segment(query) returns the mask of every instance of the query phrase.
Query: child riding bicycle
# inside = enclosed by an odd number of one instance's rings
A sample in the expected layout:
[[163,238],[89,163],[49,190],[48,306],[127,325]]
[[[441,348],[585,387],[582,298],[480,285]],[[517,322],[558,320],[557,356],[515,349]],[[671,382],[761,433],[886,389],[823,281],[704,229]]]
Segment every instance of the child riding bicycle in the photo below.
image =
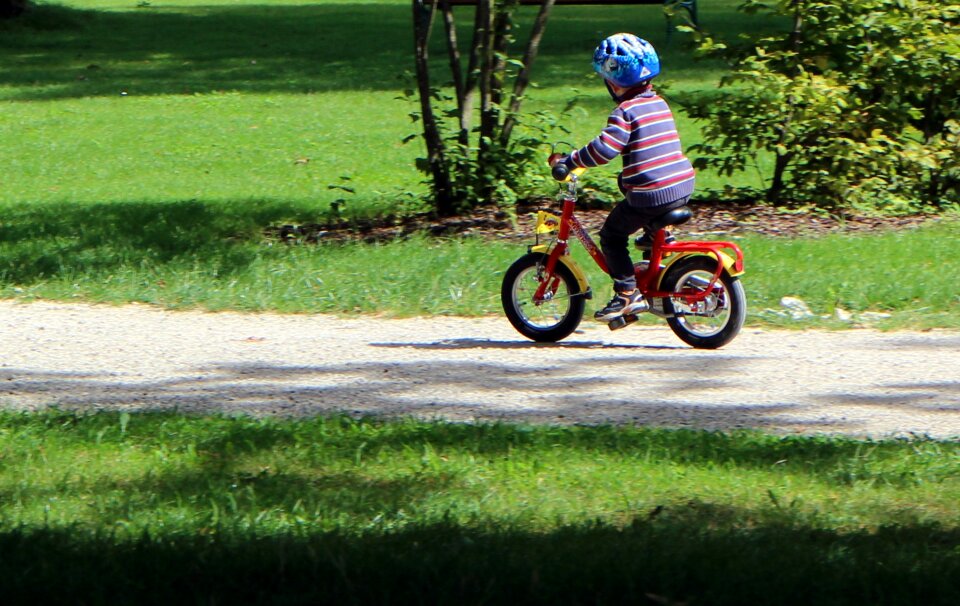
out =
[[628,246],[630,236],[667,212],[685,206],[694,190],[695,173],[691,164],[683,153],[672,112],[666,102],[654,91],[650,82],[661,70],[657,53],[650,43],[632,34],[620,33],[604,39],[594,53],[593,68],[603,79],[611,96],[618,104],[608,118],[607,125],[598,136],[585,146],[566,156],[551,155],[551,166],[561,162],[569,169],[580,167],[587,168],[605,164],[619,156],[623,156],[623,168],[618,177],[618,184],[625,197],[609,214],[600,231],[601,248],[614,284],[615,296],[604,308],[596,312],[595,319],[606,322],[626,314],[634,314],[649,310],[649,305],[637,288],[635,273]]

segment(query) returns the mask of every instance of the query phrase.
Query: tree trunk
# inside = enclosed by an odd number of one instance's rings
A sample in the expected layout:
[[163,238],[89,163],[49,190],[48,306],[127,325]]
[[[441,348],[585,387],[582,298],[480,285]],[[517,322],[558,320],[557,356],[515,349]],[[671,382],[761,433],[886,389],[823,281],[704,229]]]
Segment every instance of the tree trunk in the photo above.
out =
[[783,192],[785,188],[785,183],[786,171],[792,159],[792,154],[776,155],[773,175],[771,185],[767,192],[767,199],[776,206],[780,205],[782,201]]
[[[471,118],[476,80],[469,71],[465,81],[453,12],[448,0],[439,0],[439,6],[443,14],[449,62],[454,86],[458,116],[458,140],[459,148],[454,155],[453,166],[450,166],[452,185],[454,189],[453,197],[462,199],[464,186],[470,182],[471,166],[469,160],[469,153]],[[473,65],[475,49],[471,49],[470,60]]]
[[470,142],[469,138],[479,82],[478,73],[482,59],[481,55],[484,41],[489,29],[492,3],[481,0],[478,4],[475,13],[473,37],[464,85],[462,102],[459,106],[460,130],[459,142],[464,148],[468,148]]
[[[771,185],[767,192],[767,198],[775,205],[779,205],[782,201],[783,192],[786,185],[786,173],[794,154],[787,152],[777,154],[775,162]],[[802,45],[803,19],[801,2],[793,2],[794,17],[793,26],[788,38],[789,45],[798,54]],[[787,103],[791,108],[785,117],[783,123],[779,128],[778,145],[785,146],[787,139],[787,134],[792,120],[794,100],[792,96],[788,96]],[[795,78],[801,73],[798,65],[792,71],[792,77]]]
[[[416,71],[425,139],[428,152],[427,164],[421,166],[432,177],[436,208],[439,214],[453,214],[461,208],[495,200],[499,180],[509,174],[508,159],[498,154],[498,149],[507,148],[524,92],[529,84],[531,65],[537,54],[548,16],[556,0],[543,0],[515,82],[508,98],[506,89],[507,49],[511,42],[512,16],[519,0],[476,0],[472,41],[468,52],[461,54],[450,0],[413,0],[416,49]],[[437,14],[442,14],[446,33],[446,47],[456,101],[456,111],[433,112],[432,104],[436,91],[431,85],[428,68],[428,42],[432,23]],[[444,139],[441,130],[444,116],[458,121],[456,141]],[[479,112],[479,128],[473,126]]]
[[456,27],[453,12],[448,0],[439,0],[439,6],[443,14],[445,27],[449,60],[458,107],[463,107],[464,87],[461,60],[456,32]]
[[482,10],[484,20],[482,24],[483,32],[480,36],[479,57],[480,128],[475,177],[478,182],[481,197],[486,198],[489,193],[489,156],[492,133],[491,126],[496,111],[493,105],[494,70],[496,62],[494,50],[495,28],[494,0],[479,0],[478,12]]
[[[498,118],[502,102],[504,77],[506,69],[506,56],[511,37],[511,33],[513,25],[512,16],[508,10],[501,8],[496,15],[494,23],[493,54],[494,60],[491,73],[492,91],[491,102],[496,111],[496,117]],[[493,130],[499,123],[499,119],[494,121]]]
[[432,96],[428,67],[428,39],[434,13],[433,7],[425,4],[422,0],[413,0],[413,13],[415,48],[415,65],[424,131],[424,138],[427,150],[427,169],[433,181],[433,192],[436,197],[434,207],[440,216],[450,216],[456,213],[456,205],[453,194],[448,165],[446,161],[444,145],[432,106]]

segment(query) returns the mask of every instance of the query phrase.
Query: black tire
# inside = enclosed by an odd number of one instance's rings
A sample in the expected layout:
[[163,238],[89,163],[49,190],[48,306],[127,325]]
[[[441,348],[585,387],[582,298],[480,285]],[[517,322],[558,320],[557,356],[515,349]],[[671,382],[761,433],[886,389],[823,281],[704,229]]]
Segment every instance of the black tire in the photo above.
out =
[[540,342],[556,342],[570,335],[578,326],[583,316],[585,303],[579,283],[572,271],[564,263],[557,262],[554,276],[559,280],[556,292],[550,299],[537,306],[533,301],[533,296],[544,278],[543,272],[548,256],[542,253],[530,253],[515,261],[505,273],[501,290],[502,304],[507,317],[516,330],[530,339]]
[[[663,298],[664,310],[668,315],[667,322],[675,334],[686,343],[696,348],[715,349],[728,344],[741,331],[746,315],[746,299],[743,287],[738,278],[730,276],[724,269],[714,287],[715,293],[710,295],[704,302],[706,309],[694,310],[681,298]],[[661,282],[660,290],[676,292],[686,289],[703,290],[709,283],[717,267],[717,260],[711,257],[695,256],[679,261],[669,269]]]

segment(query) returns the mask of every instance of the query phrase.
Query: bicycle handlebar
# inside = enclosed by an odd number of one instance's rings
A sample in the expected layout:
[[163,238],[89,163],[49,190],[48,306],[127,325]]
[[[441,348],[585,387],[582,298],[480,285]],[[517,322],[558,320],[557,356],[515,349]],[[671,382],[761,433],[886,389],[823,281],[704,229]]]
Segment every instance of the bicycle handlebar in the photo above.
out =
[[566,181],[570,174],[570,170],[565,164],[561,163],[556,163],[552,168],[551,172],[554,179],[558,181]]
[[576,167],[571,169],[561,160],[565,159],[562,155],[554,153],[547,159],[551,167],[551,174],[555,180],[563,182],[574,180],[585,172],[586,168]]

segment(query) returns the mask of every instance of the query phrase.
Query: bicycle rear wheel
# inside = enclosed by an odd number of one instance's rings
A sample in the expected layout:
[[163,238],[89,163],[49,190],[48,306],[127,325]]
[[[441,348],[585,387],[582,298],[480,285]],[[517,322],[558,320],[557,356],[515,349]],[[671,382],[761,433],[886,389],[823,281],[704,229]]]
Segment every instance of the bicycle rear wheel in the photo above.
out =
[[[668,324],[675,334],[686,343],[696,348],[715,349],[727,344],[738,334],[745,320],[746,312],[746,299],[743,287],[738,278],[730,276],[724,269],[705,300],[695,303],[689,303],[681,297],[668,297],[663,299]],[[711,257],[697,256],[682,260],[669,269],[661,283],[661,290],[675,292],[702,292],[708,287],[717,267],[717,260]]]

